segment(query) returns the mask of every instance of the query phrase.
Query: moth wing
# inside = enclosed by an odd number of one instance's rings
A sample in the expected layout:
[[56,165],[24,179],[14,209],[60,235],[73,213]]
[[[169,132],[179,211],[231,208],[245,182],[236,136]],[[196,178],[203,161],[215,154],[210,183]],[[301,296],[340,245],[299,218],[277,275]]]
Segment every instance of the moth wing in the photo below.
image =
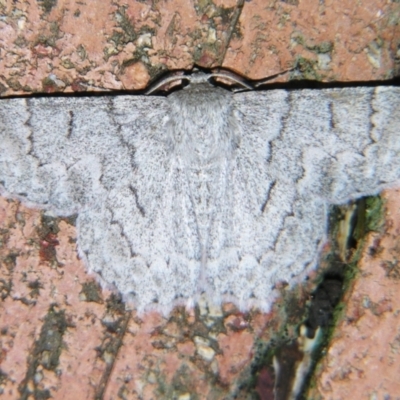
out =
[[[318,251],[325,239],[327,227],[327,211],[329,203],[340,203],[363,195],[376,193],[384,188],[399,182],[400,174],[399,98],[400,90],[394,87],[352,88],[317,90],[252,92],[235,95],[235,103],[241,115],[242,136],[244,140],[237,154],[237,162],[233,169],[232,191],[239,200],[234,201],[233,215],[241,243],[237,248],[244,255],[249,248],[248,255],[239,260],[239,268],[235,270],[232,262],[231,273],[218,281],[222,293],[228,293],[228,289],[234,287],[232,295],[257,305],[270,304],[271,289],[280,281],[294,283],[316,264]],[[246,234],[242,236],[244,215],[248,216],[254,234],[255,242]],[[251,208],[256,215],[253,219],[244,204],[252,204]]]
[[[113,118],[111,98],[105,97],[57,98],[9,99],[0,101],[0,179],[4,193],[18,198],[33,205],[53,210],[59,215],[69,215],[95,206],[111,188],[128,181],[132,173],[131,149],[123,140]],[[137,120],[145,118],[152,99],[141,96],[135,98],[131,112]]]
[[233,159],[228,162],[226,177],[225,201],[221,206],[220,218],[222,222],[215,227],[222,227],[223,239],[218,256],[210,260],[207,266],[207,279],[214,296],[221,293],[225,300],[232,299],[244,308],[248,307],[249,303],[263,307],[268,304],[273,296],[272,289],[276,282],[280,265],[273,265],[276,243],[284,227],[285,219],[290,212],[294,198],[294,188],[272,174],[269,161],[272,150],[272,143],[281,133],[288,107],[285,91],[262,92],[237,94],[233,98],[239,138]]
[[169,138],[168,111],[165,98],[153,97],[151,104],[142,105],[148,109],[139,117],[131,114],[136,104],[136,98],[128,97],[118,97],[113,100],[113,116],[119,130],[119,134],[131,150],[130,159],[132,166],[129,177],[121,184],[116,185],[108,191],[105,201],[102,206],[83,215],[79,221],[81,245],[92,267],[101,274],[106,282],[114,282],[127,300],[131,299],[139,309],[153,305],[159,309],[167,310],[182,299],[193,298],[199,273],[200,259],[199,241],[193,208],[189,197],[185,170],[179,158],[173,157]]
[[[183,279],[188,267],[183,266],[190,251],[184,248],[182,233],[187,205],[178,204],[176,197],[181,197],[184,183],[181,169],[170,160],[165,150],[163,125],[168,108],[166,99],[161,97],[128,96],[115,98],[107,97],[73,98],[10,99],[0,101],[0,185],[3,194],[19,198],[29,205],[51,210],[58,215],[77,214],[79,252],[87,260],[90,270],[98,272],[108,284],[114,282],[120,291],[125,294],[136,292],[140,301],[139,308],[161,297],[167,305],[173,292],[184,293],[185,288],[179,289],[176,283]],[[170,291],[166,294],[157,292],[154,288],[166,287],[161,280],[171,280]],[[174,235],[179,218],[181,238]],[[176,252],[177,247],[183,254]]]
[[[275,147],[271,161],[276,167],[276,174],[287,173],[297,180],[302,191],[325,199],[329,202],[338,204],[361,196],[375,194],[387,187],[397,184],[400,179],[400,87],[382,87],[372,88],[367,87],[296,91],[289,94],[290,109],[282,136],[274,143]],[[288,166],[285,171],[279,167],[279,160],[288,160]],[[292,160],[300,160],[301,172],[293,165]]]

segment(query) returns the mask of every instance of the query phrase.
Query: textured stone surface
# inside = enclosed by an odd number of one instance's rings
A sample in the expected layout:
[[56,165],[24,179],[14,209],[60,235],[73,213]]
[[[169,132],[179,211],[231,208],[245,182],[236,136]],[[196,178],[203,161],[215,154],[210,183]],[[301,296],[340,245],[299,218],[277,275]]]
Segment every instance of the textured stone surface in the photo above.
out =
[[[255,0],[250,2],[236,1],[163,1],[155,2],[118,0],[114,2],[83,2],[71,0],[16,1],[4,0],[0,2],[0,94],[7,95],[18,93],[130,89],[139,89],[145,87],[150,78],[165,70],[178,69],[191,69],[194,64],[204,67],[224,66],[253,79],[268,77],[298,66],[298,74],[306,79],[351,81],[391,78],[398,70],[400,37],[398,22],[400,16],[399,3],[382,0],[364,0],[356,2],[351,0],[273,1]],[[290,78],[289,73],[279,79],[286,80]]]
[[400,375],[400,239],[400,190],[384,193],[386,201],[386,228],[384,233],[371,233],[366,242],[362,257],[358,265],[358,274],[344,300],[346,307],[326,352],[326,356],[318,366],[315,378],[316,386],[311,392],[309,398],[323,399],[369,398],[384,399],[400,395],[400,383],[398,379]]
[[[4,399],[27,398],[79,399],[84,398],[160,399],[223,399],[236,390],[243,395],[252,372],[251,366],[258,362],[260,342],[267,343],[278,331],[294,338],[305,301],[311,289],[301,288],[291,298],[282,287],[283,296],[269,316],[256,311],[243,315],[227,303],[220,309],[209,310],[204,304],[191,312],[178,308],[166,319],[154,313],[139,317],[133,312],[126,311],[115,295],[99,288],[93,277],[87,275],[83,264],[76,256],[74,221],[44,218],[41,212],[28,209],[16,202],[0,199],[0,391]],[[87,3],[64,0],[22,1],[0,0],[0,93],[5,96],[20,93],[132,89],[141,89],[163,69],[189,69],[195,64],[206,67],[224,66],[252,78],[265,78],[297,66],[296,73],[281,75],[280,81],[294,76],[327,81],[378,80],[392,77],[398,70],[400,35],[398,23],[400,4],[381,0],[343,1],[246,1],[240,11],[233,1],[170,2],[124,1]],[[356,280],[346,299],[348,308],[334,335],[333,341],[318,368],[310,398],[382,398],[398,395],[399,356],[398,285],[395,236],[399,229],[397,192],[387,193],[389,208],[386,236],[371,236]],[[256,389],[261,399],[268,399],[274,377],[265,367],[257,376]],[[378,249],[372,257],[370,247]]]
[[99,288],[92,277],[86,274],[83,263],[77,258],[74,227],[64,220],[41,219],[42,212],[28,209],[17,202],[0,198],[1,263],[0,278],[2,300],[0,318],[1,340],[1,377],[0,390],[5,398],[19,398],[19,394],[34,393],[37,398],[47,391],[55,398],[103,398],[112,398],[117,393],[126,393],[127,398],[170,398],[188,393],[209,394],[215,398],[226,395],[251,361],[255,339],[268,330],[267,324],[271,324],[271,316],[255,312],[245,315],[228,305],[223,308],[210,309],[204,301],[198,309],[188,312],[179,307],[168,319],[154,313],[139,317],[133,312],[125,311],[123,306],[114,295]]

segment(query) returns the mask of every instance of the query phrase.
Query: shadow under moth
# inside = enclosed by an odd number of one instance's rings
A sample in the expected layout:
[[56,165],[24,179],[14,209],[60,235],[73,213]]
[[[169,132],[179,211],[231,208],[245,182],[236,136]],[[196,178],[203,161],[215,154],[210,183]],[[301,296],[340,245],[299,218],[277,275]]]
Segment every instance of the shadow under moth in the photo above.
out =
[[290,90],[280,89],[234,93],[208,83],[211,75],[198,73],[188,77],[191,82],[188,86],[165,97],[138,95],[91,97],[16,98],[0,100],[0,189],[2,195],[17,198],[28,205],[47,210],[58,216],[77,214],[78,249],[89,270],[96,273],[103,284],[113,286],[140,311],[154,309],[167,313],[176,304],[194,304],[203,293],[213,302],[232,301],[243,310],[255,306],[268,311],[276,294],[275,286],[282,281],[294,285],[316,266],[320,248],[326,239],[328,207],[400,184],[400,88],[391,86]]

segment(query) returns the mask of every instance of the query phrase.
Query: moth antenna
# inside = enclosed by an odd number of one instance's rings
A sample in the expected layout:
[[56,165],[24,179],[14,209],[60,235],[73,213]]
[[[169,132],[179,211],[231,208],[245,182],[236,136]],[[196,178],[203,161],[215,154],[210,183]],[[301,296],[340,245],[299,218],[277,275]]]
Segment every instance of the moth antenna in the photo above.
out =
[[190,76],[180,75],[174,75],[172,76],[168,76],[163,78],[159,81],[158,81],[147,90],[146,90],[144,94],[146,95],[150,95],[156,92],[162,87],[172,82],[178,81],[181,80],[191,81],[191,80]]
[[273,82],[275,79],[287,74],[298,69],[297,66],[294,67],[286,70],[270,76],[266,78],[254,82],[254,88],[258,88],[263,85],[270,83],[274,83]]
[[[220,72],[213,72],[210,74],[210,78],[215,78],[215,77],[229,80],[234,83],[241,85],[243,89],[252,90],[253,86],[246,82],[246,80],[240,76],[236,74],[229,71],[222,71]],[[240,92],[240,89],[236,89],[238,90],[234,90],[234,92],[239,90]]]

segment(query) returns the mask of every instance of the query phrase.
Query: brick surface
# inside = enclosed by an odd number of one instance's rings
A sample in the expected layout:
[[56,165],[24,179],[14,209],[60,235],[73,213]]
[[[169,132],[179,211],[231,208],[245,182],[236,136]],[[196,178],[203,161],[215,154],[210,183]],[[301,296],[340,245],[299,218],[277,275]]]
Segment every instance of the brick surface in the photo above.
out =
[[[19,94],[142,89],[163,70],[190,69],[194,66],[229,68],[251,79],[271,77],[297,66],[296,72],[281,75],[276,79],[284,81],[295,77],[323,81],[362,81],[387,79],[398,73],[400,36],[398,23],[400,4],[381,0],[341,1],[298,0],[237,2],[233,1],[157,2],[142,1],[86,2],[68,0],[18,1],[0,1],[0,95],[5,96]],[[76,254],[76,234],[73,220],[49,218],[14,201],[0,199],[0,392],[3,399],[32,398],[76,399],[224,399],[248,381],[261,339],[266,342],[289,325],[288,336],[295,335],[294,328],[282,319],[281,310],[288,297],[280,298],[270,314],[261,314],[255,310],[243,315],[231,305],[225,303],[221,309],[210,310],[203,306],[191,311],[177,308],[167,318],[154,313],[141,316],[126,310],[116,294],[100,288]],[[383,398],[400,392],[395,380],[399,373],[399,340],[397,259],[398,213],[397,192],[388,193],[387,236],[371,236],[365,255],[360,265],[361,271],[346,299],[349,308],[335,333],[327,354],[317,369],[313,398]],[[303,289],[291,307],[293,317],[311,289]],[[381,250],[372,258],[367,251],[377,239]],[[266,371],[259,376],[270,379]],[[260,384],[257,392],[264,397]]]
[[[16,1],[0,1],[0,94],[9,95],[18,93],[134,89],[144,88],[149,80],[165,70],[180,69],[191,69],[195,64],[204,67],[224,66],[252,79],[269,77],[297,66],[300,75],[307,79],[330,81],[357,81],[387,79],[397,73],[398,67],[400,37],[398,23],[400,16],[399,3],[382,0],[342,1],[337,0],[317,1],[272,1],[254,0],[250,2],[238,1],[211,2],[163,1],[156,2],[119,0],[114,2],[83,2],[70,0]],[[289,73],[280,80],[291,78]]]

